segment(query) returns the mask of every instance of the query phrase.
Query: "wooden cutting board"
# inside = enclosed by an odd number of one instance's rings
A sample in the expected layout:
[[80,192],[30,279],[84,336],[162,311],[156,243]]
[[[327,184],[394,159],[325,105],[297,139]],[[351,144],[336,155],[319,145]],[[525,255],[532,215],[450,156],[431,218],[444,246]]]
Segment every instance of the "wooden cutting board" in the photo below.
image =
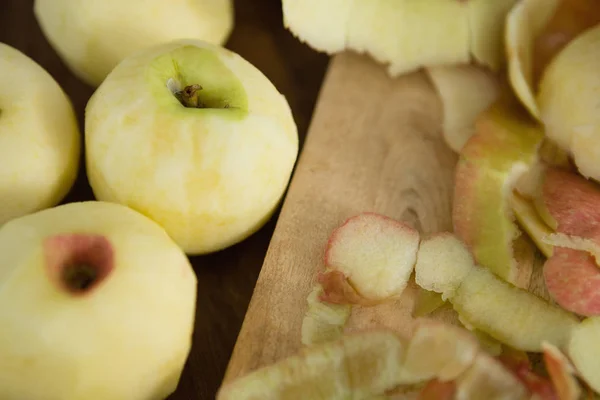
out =
[[[451,230],[451,204],[456,156],[445,144],[441,135],[442,105],[434,89],[424,73],[418,72],[392,79],[386,73],[384,68],[366,56],[346,53],[333,57],[323,84],[310,129],[285,201],[250,304],[227,370],[224,383],[297,352],[302,346],[300,338],[302,320],[307,306],[306,299],[316,279],[317,271],[323,268],[322,260],[326,241],[332,230],[347,218],[364,211],[374,211],[409,223],[423,233]],[[412,306],[416,291],[413,283],[399,301],[372,309],[356,309],[351,317],[350,328],[378,324],[404,330],[410,327]]]

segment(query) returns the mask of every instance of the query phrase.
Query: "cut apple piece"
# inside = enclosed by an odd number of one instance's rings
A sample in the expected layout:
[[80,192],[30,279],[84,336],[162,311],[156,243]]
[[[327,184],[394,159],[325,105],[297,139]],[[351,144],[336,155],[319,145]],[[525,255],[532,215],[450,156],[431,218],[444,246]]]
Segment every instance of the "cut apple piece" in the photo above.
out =
[[[450,66],[440,66],[430,67],[426,70],[438,93],[443,105],[443,135],[446,143],[454,152],[459,152],[467,141],[475,132],[475,122],[478,116],[490,106],[496,99],[499,87],[498,78],[488,70],[476,65],[454,65]],[[482,7],[487,10],[491,7]],[[480,0],[476,4],[482,4]]]
[[531,203],[519,195],[514,193],[511,199],[512,203],[512,209],[520,225],[528,234],[535,243],[539,250],[547,257],[551,257],[553,249],[553,245],[549,244],[545,239],[554,232],[542,221]]
[[562,148],[571,152],[575,164],[582,175],[600,181],[600,165],[598,161],[600,157],[599,143],[600,129],[600,113],[598,113],[598,98],[600,94],[600,76],[598,72],[598,60],[600,56],[600,24],[581,33],[556,55],[545,70],[540,82],[538,101],[541,119],[545,126],[547,136],[554,141]]
[[420,238],[418,232],[404,223],[376,213],[363,213],[347,220],[333,232],[329,240],[325,254],[325,264],[328,270],[320,276],[319,281],[325,290],[320,300],[343,304],[356,304],[371,305],[400,295],[406,287],[416,261]]
[[540,298],[522,289],[517,288],[495,276],[486,269],[477,267],[472,269],[470,273],[464,280],[450,301],[453,305],[454,309],[476,328],[487,333],[494,338],[518,350],[537,352],[541,351],[541,342],[547,341],[560,347],[564,346],[569,336],[571,330],[579,321],[571,314],[546,302]]
[[417,294],[415,297],[412,315],[414,318],[427,316],[432,313],[441,307],[446,303],[440,294],[435,292],[424,289],[419,286]]
[[558,400],[578,400],[582,392],[579,384],[575,376],[575,370],[571,363],[559,349],[548,343],[542,343],[544,364],[553,384],[555,390],[558,396]]
[[454,235],[450,233],[440,233],[422,240],[417,255],[417,261],[415,267],[415,281],[421,288],[438,293],[442,294],[442,299],[445,300],[452,297],[457,289],[474,266],[473,258],[468,250],[462,242]]
[[344,336],[339,340],[309,347],[294,355],[262,368],[253,371],[221,387],[215,399],[219,400],[289,399],[310,399],[319,400],[357,398],[364,398],[381,394],[398,386],[406,344],[400,337],[391,332],[365,332]]
[[505,35],[505,43],[508,60],[508,75],[510,84],[523,105],[534,118],[539,119],[539,111],[535,96],[534,65],[534,48],[536,39],[544,29],[551,19],[557,8],[560,0],[520,0],[510,11],[506,20]]
[[422,382],[437,378],[443,381],[450,381],[456,379],[468,369],[473,362],[480,349],[477,340],[464,329],[432,320],[420,319],[412,335],[406,351],[404,362],[404,368],[401,380],[406,383]]
[[348,27],[348,22],[353,1],[343,0],[329,0],[325,3],[320,0],[282,0],[283,22],[285,27],[295,35],[300,41],[308,44],[315,50],[329,54],[337,53],[346,49],[346,39]]
[[323,291],[322,286],[317,284],[310,293],[307,299],[308,307],[302,323],[301,340],[304,345],[313,345],[337,339],[342,336],[344,327],[349,319],[352,309],[352,305],[340,304],[334,304],[320,301],[319,298]]
[[517,281],[523,275],[518,263],[513,256],[512,242],[521,234],[518,226],[513,222],[514,218],[510,205],[513,188],[520,177],[537,163],[537,152],[543,138],[543,134],[539,126],[529,119],[519,107],[509,93],[503,92],[499,100],[478,118],[476,125],[476,134],[471,137],[461,151],[456,170],[453,206],[453,221],[455,234],[467,244],[477,263],[489,269],[504,280],[524,288],[528,286],[528,279]]
[[525,400],[529,398],[527,388],[509,371],[498,361],[484,353],[480,353],[475,359],[471,367],[458,381],[456,395],[455,399],[459,400],[482,399],[500,399]]
[[582,251],[556,247],[553,256],[547,260],[544,266],[544,277],[547,288],[551,296],[562,308],[583,316],[600,315],[600,270],[590,254]]
[[600,392],[600,342],[598,339],[600,336],[600,317],[592,317],[584,320],[574,329],[570,339],[567,352],[578,373],[595,392]]

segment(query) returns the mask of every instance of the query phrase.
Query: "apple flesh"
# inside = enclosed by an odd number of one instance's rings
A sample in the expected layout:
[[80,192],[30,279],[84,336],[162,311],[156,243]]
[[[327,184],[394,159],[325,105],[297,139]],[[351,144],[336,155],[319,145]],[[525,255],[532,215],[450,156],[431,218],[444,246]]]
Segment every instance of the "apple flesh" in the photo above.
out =
[[34,13],[43,33],[49,42],[73,73],[90,86],[97,87],[117,64],[128,56],[145,48],[180,38],[198,39],[220,45],[226,41],[234,25],[233,0],[205,0],[183,1],[179,0],[166,2],[159,0],[36,0],[34,4]]
[[199,41],[182,39],[150,48],[126,59],[117,66],[95,92],[86,108],[86,131],[85,142],[88,177],[97,199],[124,204],[157,221],[188,254],[201,254],[221,250],[246,238],[259,229],[270,217],[284,195],[298,152],[298,138],[296,125],[286,99],[258,69],[236,54],[223,48]]
[[[443,293],[463,320],[471,327],[486,333],[493,338],[516,349],[526,351],[541,351],[542,342],[548,342],[560,347],[565,345],[571,330],[578,322],[572,314],[552,305],[523,289],[518,288],[502,280],[487,269],[473,264],[472,260],[464,256],[466,248],[460,241],[451,239],[451,234],[436,236],[422,240],[415,269],[418,285],[426,289]],[[449,252],[453,246],[458,248]],[[445,284],[439,283],[445,279]]]
[[0,161],[0,226],[10,220],[58,204],[68,192],[76,179],[79,165],[81,141],[76,117],[69,98],[48,72],[22,52],[5,44],[0,43]]
[[126,207],[112,203],[96,202],[82,202],[63,205],[12,220],[0,228],[0,305],[0,353],[0,398],[8,400],[37,399],[58,400],[67,399],[130,400],[163,399],[175,390],[190,349],[195,313],[196,291],[196,277],[186,256],[161,227],[146,217]]

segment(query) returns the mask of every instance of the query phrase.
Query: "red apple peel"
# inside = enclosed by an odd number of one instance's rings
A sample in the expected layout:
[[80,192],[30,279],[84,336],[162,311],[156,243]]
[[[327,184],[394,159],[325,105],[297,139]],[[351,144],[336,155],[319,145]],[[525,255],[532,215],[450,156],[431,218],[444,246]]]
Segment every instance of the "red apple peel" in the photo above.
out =
[[542,344],[544,362],[552,383],[557,394],[558,400],[575,400],[579,399],[582,391],[575,376],[575,369],[565,355],[563,355],[559,349],[548,343]]
[[344,223],[333,231],[327,245],[324,262],[327,271],[319,275],[319,282],[323,287],[323,293],[320,300],[343,304],[375,305],[401,295],[407,284],[415,264],[420,238],[419,233],[404,223],[376,213],[366,212],[347,219]]
[[583,316],[600,315],[600,270],[589,253],[577,250],[555,247],[553,256],[546,261],[543,272],[546,285],[551,296],[562,308]]

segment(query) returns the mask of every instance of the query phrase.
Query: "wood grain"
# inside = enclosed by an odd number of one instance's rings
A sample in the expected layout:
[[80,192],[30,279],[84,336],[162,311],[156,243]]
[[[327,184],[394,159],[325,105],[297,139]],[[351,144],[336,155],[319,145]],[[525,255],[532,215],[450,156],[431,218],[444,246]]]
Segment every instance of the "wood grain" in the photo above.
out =
[[[451,204],[456,156],[444,143],[441,134],[442,107],[439,98],[423,73],[415,73],[392,80],[386,74],[384,68],[367,57],[346,53],[335,56],[329,67],[307,138],[278,221],[271,243],[224,379],[228,381],[294,353],[301,348],[300,336],[302,319],[306,308],[306,298],[315,280],[317,270],[321,268],[324,246],[331,231],[348,217],[364,211],[373,211],[405,221],[423,233],[451,230]],[[412,285],[398,302],[389,304],[375,312],[355,312],[351,318],[355,327],[378,322],[399,329],[406,329],[411,322],[410,311],[415,291]]]

